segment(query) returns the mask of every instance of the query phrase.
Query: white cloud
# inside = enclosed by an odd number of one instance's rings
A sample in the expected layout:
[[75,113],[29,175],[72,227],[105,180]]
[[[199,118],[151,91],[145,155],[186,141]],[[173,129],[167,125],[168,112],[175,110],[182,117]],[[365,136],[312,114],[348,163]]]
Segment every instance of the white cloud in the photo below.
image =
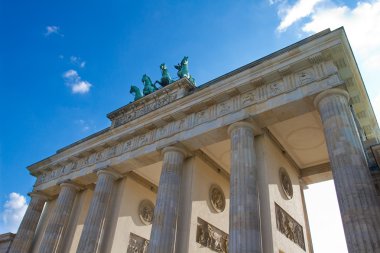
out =
[[[316,5],[324,1],[325,0],[298,0],[295,4],[291,6],[287,5],[282,5],[279,7],[278,14],[281,18],[281,22],[277,28],[277,31],[281,32],[285,31],[285,30],[296,22],[305,17],[309,16],[313,12]],[[273,4],[277,2],[279,2],[271,0],[269,4]]]
[[[301,16],[309,18],[306,19],[298,18],[300,25],[300,32],[304,34],[312,34],[323,30],[327,28],[334,29],[343,26],[346,32],[352,48],[373,106],[378,119],[380,120],[380,85],[378,85],[378,74],[380,67],[380,0],[376,0],[358,1],[354,7],[350,7],[341,3],[341,1],[328,0],[324,0],[317,4],[309,4],[310,9],[304,10],[304,14],[309,13]],[[283,16],[281,23],[276,30],[281,30],[282,28],[291,26],[297,21],[291,22],[301,15],[289,16],[291,12],[286,12],[288,15]],[[298,0],[294,5],[289,7],[289,10],[295,10],[297,5],[305,0]],[[281,6],[278,6],[280,15]],[[317,0],[312,0],[313,3],[318,2]],[[285,20],[291,20],[286,24]]]
[[60,28],[57,26],[46,26],[45,36],[49,36],[53,34],[54,34],[58,35],[62,37],[65,36],[61,33],[60,32]]
[[84,68],[86,64],[86,62],[79,57],[75,56],[71,56],[70,59],[70,61],[72,64],[81,68]]
[[85,93],[89,92],[90,89],[92,85],[89,82],[85,81],[81,81],[76,83],[72,86],[72,92],[75,93],[85,94]]
[[21,222],[24,215],[28,206],[26,202],[26,198],[18,193],[13,192],[9,194],[8,199],[5,203],[3,207],[3,211],[1,213],[0,230],[0,234],[2,233],[13,232],[13,233],[17,232],[18,227]]
[[77,72],[77,71],[71,69],[71,70],[66,71],[63,75],[64,78],[79,78],[79,76]]
[[72,69],[69,70],[63,73],[63,77],[67,86],[69,86],[71,89],[72,93],[77,94],[84,94],[89,92],[92,85],[91,83],[85,80],[82,80],[82,79],[78,73],[78,72]]

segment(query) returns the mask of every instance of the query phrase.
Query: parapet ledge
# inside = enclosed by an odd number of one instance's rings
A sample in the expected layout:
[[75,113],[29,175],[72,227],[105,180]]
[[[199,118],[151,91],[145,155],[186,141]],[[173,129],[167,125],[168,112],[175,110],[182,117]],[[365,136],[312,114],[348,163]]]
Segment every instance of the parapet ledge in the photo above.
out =
[[192,83],[186,78],[181,78],[183,79],[178,80],[173,83],[137,100],[110,113],[106,115],[112,122],[111,129],[122,125],[162,107],[181,98],[185,96],[197,86]]

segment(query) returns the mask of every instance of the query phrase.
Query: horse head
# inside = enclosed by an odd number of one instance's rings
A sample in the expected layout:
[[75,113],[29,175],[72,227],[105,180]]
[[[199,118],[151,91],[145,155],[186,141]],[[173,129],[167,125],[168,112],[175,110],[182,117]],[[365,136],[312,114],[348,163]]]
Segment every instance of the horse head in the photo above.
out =
[[142,77],[142,80],[141,80],[145,85],[145,83],[147,80],[147,76],[145,73]]
[[166,67],[165,63],[163,63],[160,65],[160,69],[163,71],[167,70],[167,65]]
[[138,88],[135,86],[133,85],[132,84],[129,92],[131,93],[135,93]]
[[188,63],[188,56],[184,56],[184,57],[181,62],[181,65],[187,65]]

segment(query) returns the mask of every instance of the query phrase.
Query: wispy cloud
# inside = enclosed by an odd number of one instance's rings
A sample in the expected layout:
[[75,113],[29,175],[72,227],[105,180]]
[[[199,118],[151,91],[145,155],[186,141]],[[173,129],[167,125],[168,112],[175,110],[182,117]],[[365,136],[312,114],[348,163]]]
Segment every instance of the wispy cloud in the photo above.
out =
[[75,123],[79,127],[82,132],[86,132],[90,130],[91,129],[91,125],[94,123],[90,121],[89,123],[88,121],[81,119],[78,120],[76,120]]
[[85,67],[86,63],[86,62],[79,57],[75,56],[70,56],[70,63],[78,67],[83,68]]
[[[380,120],[380,87],[378,84],[378,72],[380,68],[380,0],[362,1],[358,1],[355,6],[351,8],[340,1],[328,0],[299,0],[292,6],[288,6],[283,16],[280,16],[281,11],[285,9],[278,3],[278,11],[281,21],[276,31],[285,32],[287,28],[293,25],[298,21],[300,25],[300,32],[304,34],[310,34],[318,32],[327,28],[335,29],[339,27],[344,26],[346,32],[359,66],[375,111],[378,120]],[[301,6],[305,6],[307,1],[308,2],[306,7],[301,14]]]
[[65,36],[60,32],[60,28],[57,26],[46,26],[45,36],[48,37],[46,36],[54,35],[52,34],[58,35],[62,37]]
[[[317,4],[318,4],[325,1],[326,0],[298,0],[294,5],[290,5],[284,4],[280,5],[279,9],[278,10],[278,15],[280,16],[281,20],[281,21],[278,27],[277,26],[277,31],[282,32],[301,19],[306,17],[313,13]],[[275,1],[271,0],[269,4],[274,4],[281,1]]]
[[85,94],[89,92],[91,87],[92,87],[92,84],[85,80],[83,80],[77,72],[77,71],[71,69],[63,73],[63,77],[67,86],[69,86],[71,89],[72,93],[77,94]]
[[18,193],[13,192],[9,194],[8,198],[3,207],[3,210],[0,215],[1,219],[0,226],[0,233],[13,232],[13,233],[17,232],[18,227],[21,222],[24,215],[28,206],[26,202],[26,198],[22,195]]

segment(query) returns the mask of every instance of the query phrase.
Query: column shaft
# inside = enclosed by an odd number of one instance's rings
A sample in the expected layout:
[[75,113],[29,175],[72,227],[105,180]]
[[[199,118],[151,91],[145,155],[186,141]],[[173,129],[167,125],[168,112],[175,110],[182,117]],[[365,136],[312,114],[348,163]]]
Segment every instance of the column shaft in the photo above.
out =
[[30,193],[31,200],[21,223],[17,233],[14,239],[9,252],[12,253],[28,253],[31,247],[34,237],[37,226],[45,203],[47,199],[46,196],[34,193]]
[[59,243],[62,243],[61,240],[64,236],[64,231],[67,226],[69,219],[73,206],[75,200],[76,194],[79,189],[76,185],[69,183],[63,183],[60,185],[61,189],[56,203],[56,205],[50,218],[41,243],[39,251],[41,253],[50,253],[59,252]]
[[229,230],[230,234],[229,245],[229,253],[262,253],[261,242],[260,217],[259,208],[258,190],[256,161],[254,143],[254,135],[252,126],[248,123],[244,122],[239,122],[229,126],[229,132],[231,139],[231,164],[230,187],[230,209]]
[[315,104],[318,108],[322,119],[328,151],[330,159],[335,186],[348,248],[350,253],[368,252],[366,253],[380,252],[380,205],[375,193],[375,190],[355,123],[348,105],[348,93],[340,89],[331,89],[318,95],[315,100]]
[[115,183],[115,180],[121,177],[116,173],[102,170],[98,172],[98,178],[93,196],[86,219],[79,243],[77,253],[93,253],[97,252],[101,242],[101,234],[103,229],[106,216],[107,209],[111,198]]
[[178,213],[181,170],[185,156],[185,152],[181,149],[174,147],[168,147],[163,150],[164,155],[163,166],[160,178],[152,228],[150,239],[150,243],[148,251],[150,253],[173,253],[174,251],[176,229]]

